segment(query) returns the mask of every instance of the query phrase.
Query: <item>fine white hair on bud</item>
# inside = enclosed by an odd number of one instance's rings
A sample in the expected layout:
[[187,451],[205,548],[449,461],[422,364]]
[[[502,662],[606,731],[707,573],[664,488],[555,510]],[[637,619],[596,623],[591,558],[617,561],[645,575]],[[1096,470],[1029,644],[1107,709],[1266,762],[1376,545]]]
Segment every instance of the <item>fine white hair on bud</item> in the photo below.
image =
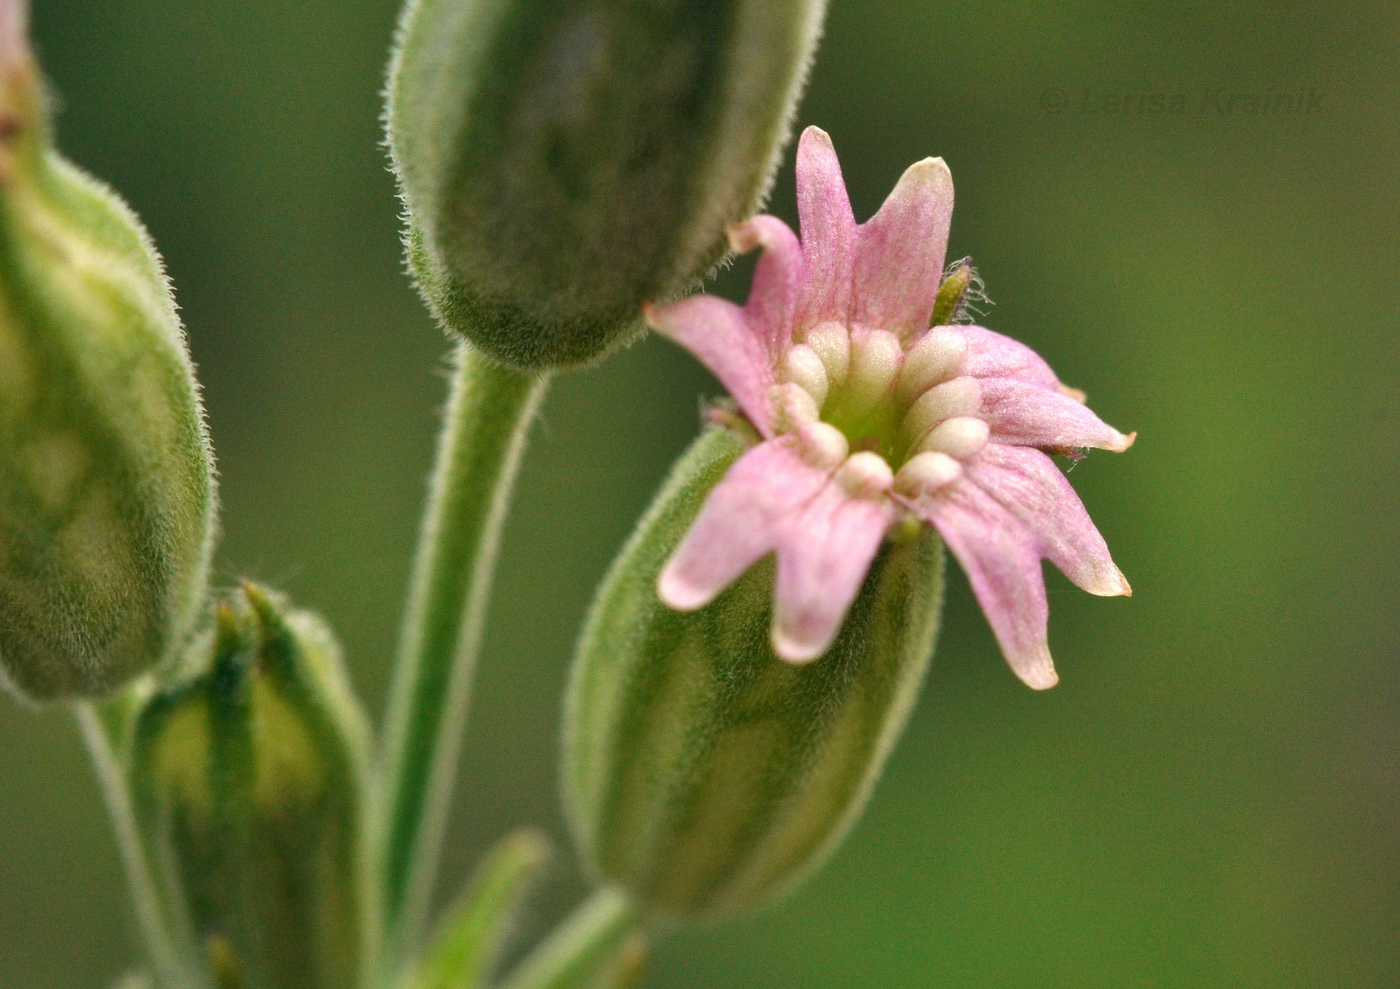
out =
[[929,389],[962,373],[967,359],[967,344],[963,333],[958,329],[935,328],[920,338],[907,352],[896,385],[895,399],[901,408],[906,407]]
[[919,451],[940,451],[958,460],[967,460],[981,452],[990,439],[990,427],[986,421],[974,416],[960,416],[945,420],[929,431],[918,444]]
[[788,381],[799,385],[811,395],[819,409],[824,402],[829,388],[829,377],[824,362],[814,349],[806,345],[798,344],[791,349],[784,359],[784,372]]
[[927,431],[945,420],[955,417],[973,415],[980,409],[982,393],[978,380],[971,377],[959,377],[935,386],[922,394],[913,404],[905,416],[902,427],[905,436],[913,443],[917,443]]
[[925,452],[916,455],[903,465],[894,479],[893,486],[896,493],[908,499],[915,500],[928,495],[956,481],[962,474],[962,465],[946,453],[938,452]]
[[825,367],[831,384],[836,385],[844,384],[850,369],[851,353],[851,342],[849,333],[843,325],[835,322],[823,322],[806,334],[805,344],[817,353]]
[[835,480],[850,497],[869,499],[879,498],[891,489],[894,479],[892,470],[884,458],[873,452],[863,451],[851,455],[836,472]]

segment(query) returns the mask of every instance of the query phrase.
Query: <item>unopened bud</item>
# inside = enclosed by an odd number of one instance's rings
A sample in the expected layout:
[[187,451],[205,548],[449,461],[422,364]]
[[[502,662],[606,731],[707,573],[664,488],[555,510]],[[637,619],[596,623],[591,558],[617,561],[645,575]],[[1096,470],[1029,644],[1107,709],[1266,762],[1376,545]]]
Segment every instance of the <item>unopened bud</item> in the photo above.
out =
[[203,601],[214,517],[212,462],[191,364],[162,265],[139,221],[114,194],[70,165],[52,150],[38,73],[21,37],[10,37],[23,5],[3,3],[0,45],[0,680],[33,700],[107,693],[164,658],[183,638]]
[[753,215],[767,193],[819,31],[826,0],[540,0],[415,0],[407,8],[391,72],[388,117],[390,145],[410,219],[410,257],[421,291],[443,324],[506,363],[526,369],[574,365],[594,359],[642,330],[641,305],[687,292],[725,254],[725,226]]
[[220,607],[209,645],[213,659],[202,677],[152,698],[135,725],[131,770],[139,824],[169,900],[179,907],[217,985],[233,984],[264,989],[343,989],[359,984],[374,923],[369,889],[362,871],[366,791],[366,728],[345,679],[337,646],[322,622],[305,612],[287,610],[260,588],[247,585],[238,602]]
[[691,524],[710,490],[744,449],[740,441],[713,429],[685,455],[608,577],[593,608],[573,670],[565,728],[566,802],[574,832],[596,881],[622,886],[646,912],[677,918],[723,915],[762,904],[803,877],[829,854],[858,815],[911,708],[933,647],[942,582],[942,553],[937,537],[924,527],[917,539],[883,546],[832,648],[817,662],[799,666],[779,660],[769,645],[774,572],[771,562],[758,563],[707,606],[692,612],[674,611],[656,599],[657,574]]

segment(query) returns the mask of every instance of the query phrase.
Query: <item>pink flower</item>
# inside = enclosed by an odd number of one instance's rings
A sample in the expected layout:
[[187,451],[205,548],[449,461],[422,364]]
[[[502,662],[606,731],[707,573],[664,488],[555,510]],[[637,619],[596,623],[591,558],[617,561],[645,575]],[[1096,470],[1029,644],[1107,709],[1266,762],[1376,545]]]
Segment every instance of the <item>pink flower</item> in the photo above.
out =
[[1048,607],[1040,560],[1051,559],[1077,586],[1097,595],[1128,595],[1131,591],[1079,499],[1049,455],[1089,447],[1125,451],[1134,439],[1103,423],[1030,348],[990,330],[968,325],[929,326],[942,277],[953,199],[951,175],[941,159],[924,159],[908,169],[875,217],[857,226],[830,138],[816,127],[805,130],[798,149],[797,184],[802,240],[775,216],[758,216],[729,230],[735,251],[763,248],[746,306],[703,294],[647,310],[651,325],[694,353],[727,387],[763,440],[734,463],[665,567],[657,584],[662,601],[679,611],[701,608],[765,554],[777,553],[772,642],[776,654],[794,663],[814,660],[829,648],[881,542],[893,527],[912,516],[935,527],[964,568],[1010,666],[1030,687],[1047,688],[1057,681],[1047,642]]

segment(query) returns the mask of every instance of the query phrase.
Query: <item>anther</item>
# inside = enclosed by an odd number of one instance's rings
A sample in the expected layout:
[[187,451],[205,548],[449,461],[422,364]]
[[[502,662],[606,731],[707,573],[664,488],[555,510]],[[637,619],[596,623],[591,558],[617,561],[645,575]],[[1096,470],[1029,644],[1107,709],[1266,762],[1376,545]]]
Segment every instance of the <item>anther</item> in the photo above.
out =
[[886,398],[899,371],[903,357],[903,350],[896,335],[885,330],[865,329],[853,333],[850,372],[841,397],[844,407],[854,416],[863,415]]
[[924,335],[911,347],[905,357],[896,386],[896,399],[902,409],[906,407],[930,388],[961,374],[966,364],[967,352],[966,338],[959,329],[935,328]]
[[825,365],[815,350],[804,344],[798,344],[790,349],[784,359],[784,375],[788,381],[799,385],[811,395],[816,405],[820,409],[828,393],[829,379]]
[[812,422],[797,431],[797,450],[802,459],[810,465],[823,470],[833,470],[845,461],[849,452],[848,442],[843,434],[835,427],[823,422]]
[[894,479],[894,490],[899,494],[912,500],[916,500],[947,486],[962,476],[962,466],[958,461],[942,452],[931,451],[918,454],[903,465]]
[[924,433],[944,420],[956,417],[973,415],[981,408],[981,386],[975,378],[965,376],[952,379],[927,390],[915,401],[906,414],[902,424],[903,433],[912,443],[922,439]]
[[965,461],[980,452],[987,444],[991,429],[985,420],[972,416],[961,416],[948,419],[934,427],[918,443],[918,451],[940,451],[956,459]]
[[894,481],[893,472],[882,456],[871,452],[857,452],[846,459],[837,471],[835,480],[849,496],[857,498],[874,499],[889,491]]
[[825,367],[830,383],[838,385],[845,381],[849,370],[851,343],[849,333],[844,325],[834,322],[826,322],[818,325],[808,332],[804,343],[818,354]]
[[774,386],[770,392],[775,413],[777,431],[781,433],[791,432],[817,420],[819,416],[819,410],[813,396],[799,384],[791,382]]

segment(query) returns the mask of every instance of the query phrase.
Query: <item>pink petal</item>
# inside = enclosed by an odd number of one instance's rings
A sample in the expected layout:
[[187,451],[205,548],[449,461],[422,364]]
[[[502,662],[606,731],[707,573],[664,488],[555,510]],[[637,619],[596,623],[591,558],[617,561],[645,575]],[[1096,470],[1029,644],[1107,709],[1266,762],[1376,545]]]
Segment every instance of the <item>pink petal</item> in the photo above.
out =
[[835,638],[846,613],[860,589],[870,565],[896,512],[888,499],[853,498],[833,481],[796,517],[783,527],[777,547],[777,570],[772,635],[773,650],[782,658],[796,664],[811,661],[825,653]]
[[774,363],[792,342],[793,323],[803,282],[804,264],[802,249],[796,234],[781,220],[773,216],[761,215],[729,228],[730,247],[740,254],[762,246],[764,252],[757,263],[750,292],[744,308],[751,326],[758,330]]
[[1014,378],[1055,390],[1059,390],[1060,382],[1052,369],[1035,351],[1016,340],[982,327],[969,325],[960,327],[968,344],[968,361],[965,373],[980,377]]
[[1039,555],[1051,560],[1072,582],[1090,593],[1107,596],[1132,594],[1127,581],[1113,562],[1108,547],[1066,477],[1048,456],[1038,450],[992,443],[965,468],[967,480],[1017,518],[1034,538]]
[[1057,681],[1047,642],[1048,606],[1038,549],[1030,532],[994,500],[973,485],[958,483],[929,507],[927,516],[961,564],[1010,666],[1026,684],[1038,690],[1052,687]]
[[801,136],[797,155],[796,176],[801,241],[805,262],[805,283],[798,324],[804,329],[826,320],[847,323],[850,313],[853,269],[858,231],[834,148],[828,135],[817,127],[808,127]]
[[678,610],[693,610],[704,606],[753,564],[777,546],[784,526],[826,486],[832,472],[811,466],[796,452],[800,440],[792,435],[762,443],[740,457],[708,497],[702,511],[662,571],[658,583],[659,596],[669,606]]
[[854,322],[882,328],[909,340],[928,329],[943,270],[954,198],[951,174],[942,160],[928,158],[908,168],[877,214],[861,228],[854,278]]
[[760,331],[753,326],[745,310],[723,299],[708,295],[697,295],[659,306],[649,304],[644,307],[645,318],[651,326],[691,352],[719,379],[763,436],[772,436],[773,412],[769,391],[774,382],[773,366]]
[[1104,422],[1084,404],[1063,392],[1012,378],[984,378],[980,380],[982,390],[982,415],[992,427],[992,439],[998,442],[1051,449],[1067,449],[1090,447],[1122,452],[1132,445],[1135,435],[1124,435]]

